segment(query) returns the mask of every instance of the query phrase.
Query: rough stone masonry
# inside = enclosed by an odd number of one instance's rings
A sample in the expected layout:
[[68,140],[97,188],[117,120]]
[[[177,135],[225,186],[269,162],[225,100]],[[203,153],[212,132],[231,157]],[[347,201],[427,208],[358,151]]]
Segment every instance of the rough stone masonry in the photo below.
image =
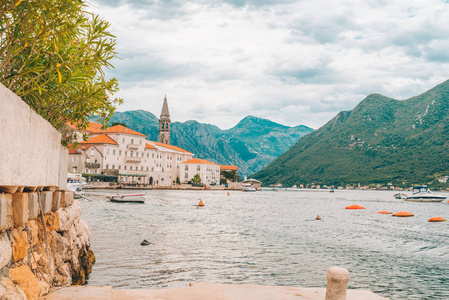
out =
[[95,261],[95,257],[90,247],[90,232],[84,221],[80,218],[81,212],[80,202],[73,198],[73,192],[64,190],[33,191],[32,192],[0,193],[0,299],[36,299],[49,292],[50,287],[57,287],[83,284]]

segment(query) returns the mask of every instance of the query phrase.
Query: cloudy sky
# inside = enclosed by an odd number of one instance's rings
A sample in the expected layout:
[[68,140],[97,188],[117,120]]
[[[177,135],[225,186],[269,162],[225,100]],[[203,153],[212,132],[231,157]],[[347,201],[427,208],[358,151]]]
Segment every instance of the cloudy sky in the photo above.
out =
[[169,0],[92,0],[92,10],[111,23],[111,32],[117,36],[117,49],[122,60],[114,60],[115,69],[106,73],[119,79],[121,89],[119,96],[125,99],[125,104],[119,107],[118,111],[141,109],[147,110],[159,116],[164,96],[167,93],[172,121],[185,121],[191,119],[216,125],[223,129],[232,127],[242,118],[249,114],[292,126],[302,124],[315,128],[320,127],[341,110],[351,110],[370,93],[378,93],[397,99],[405,99],[419,94],[449,78],[449,0],[368,0],[364,1],[348,0],[277,0],[199,0],[191,1]]

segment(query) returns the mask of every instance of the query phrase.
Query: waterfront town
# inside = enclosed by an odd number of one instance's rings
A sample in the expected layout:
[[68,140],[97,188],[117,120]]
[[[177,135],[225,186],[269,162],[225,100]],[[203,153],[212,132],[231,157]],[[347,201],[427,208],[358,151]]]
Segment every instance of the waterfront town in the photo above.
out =
[[[228,178],[230,182],[237,182],[238,167],[229,165],[219,165],[204,159],[194,158],[194,154],[184,149],[170,145],[170,126],[171,122],[167,99],[165,96],[159,121],[159,142],[146,140],[145,135],[121,125],[116,125],[102,130],[101,124],[92,121],[86,130],[80,131],[73,125],[68,124],[71,134],[78,142],[76,146],[69,145],[68,173],[81,173],[90,181],[103,186],[115,183],[127,186],[148,186],[169,187],[177,184],[190,182],[198,173],[201,180],[198,184],[209,186],[215,186],[220,184],[220,175],[223,179],[226,172],[233,172],[234,177]],[[84,142],[83,135],[87,135],[88,139]]]

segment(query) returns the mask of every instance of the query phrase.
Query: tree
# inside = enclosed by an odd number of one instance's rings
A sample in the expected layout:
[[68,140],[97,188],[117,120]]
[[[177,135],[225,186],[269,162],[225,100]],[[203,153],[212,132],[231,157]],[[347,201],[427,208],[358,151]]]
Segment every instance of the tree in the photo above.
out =
[[176,178],[176,184],[180,185],[178,184],[180,184],[180,180],[178,175]]
[[116,56],[114,36],[107,31],[109,24],[98,16],[86,11],[87,5],[82,1],[34,0],[6,0],[0,7],[0,82],[19,96],[57,129],[62,129],[68,121],[82,129],[86,127],[91,116],[98,115],[101,122],[107,122],[115,110],[116,105],[122,103],[122,100],[111,96],[119,90],[116,78],[105,79],[104,68],[113,67],[108,61]]
[[198,174],[195,174],[193,178],[191,180],[192,183],[196,185],[200,185],[198,184],[202,183],[202,178],[201,180],[200,174],[196,173]]

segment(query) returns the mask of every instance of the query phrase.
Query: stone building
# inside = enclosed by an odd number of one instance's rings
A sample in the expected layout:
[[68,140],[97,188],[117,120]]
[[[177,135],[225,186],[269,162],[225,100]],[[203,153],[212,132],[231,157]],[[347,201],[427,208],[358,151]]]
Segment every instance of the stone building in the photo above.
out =
[[220,176],[220,167],[219,165],[203,159],[192,158],[188,160],[181,163],[180,178],[181,182],[186,182],[190,181],[197,174],[199,174],[202,180],[202,183],[206,185],[212,185],[219,184]]
[[80,141],[76,149],[70,149],[68,172],[83,173],[94,180],[108,181],[112,178],[121,183],[139,183],[164,186],[170,186],[178,178],[182,181],[180,177],[180,164],[192,158],[193,154],[188,151],[170,144],[170,118],[167,100],[165,96],[162,109],[159,128],[159,142],[147,140],[145,135],[124,126],[118,125],[103,129],[101,123],[91,122],[87,129],[82,132],[78,131],[76,127],[69,124],[72,134],[76,133],[79,138],[85,134],[89,137],[87,141]]

